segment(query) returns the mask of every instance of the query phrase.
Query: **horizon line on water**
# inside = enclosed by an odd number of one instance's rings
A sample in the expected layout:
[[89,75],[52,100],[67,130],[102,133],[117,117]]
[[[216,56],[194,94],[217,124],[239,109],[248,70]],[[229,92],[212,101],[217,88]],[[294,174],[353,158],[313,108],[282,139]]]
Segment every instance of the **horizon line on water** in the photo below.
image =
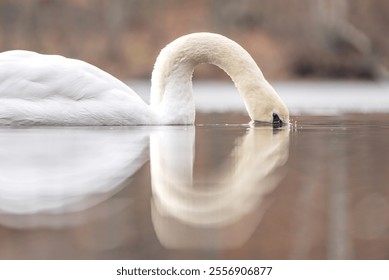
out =
[[[314,80],[308,81],[284,81],[270,82],[288,107],[291,115],[338,115],[348,113],[389,113],[389,82],[382,82],[342,80],[326,80],[322,81]],[[207,81],[203,80],[198,80],[193,82],[193,91],[196,107],[196,111],[204,113],[246,112],[243,101],[232,82],[228,81],[211,80]],[[125,83],[130,86],[148,105],[149,103],[150,81],[146,80],[129,80]]]

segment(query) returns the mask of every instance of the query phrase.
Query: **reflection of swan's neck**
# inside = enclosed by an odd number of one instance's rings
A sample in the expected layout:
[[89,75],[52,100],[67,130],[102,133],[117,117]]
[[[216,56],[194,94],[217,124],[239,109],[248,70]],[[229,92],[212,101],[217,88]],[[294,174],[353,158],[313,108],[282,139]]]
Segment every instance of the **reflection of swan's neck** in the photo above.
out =
[[[209,33],[195,33],[180,38],[174,41],[162,50],[156,61],[152,75],[151,100],[151,104],[157,111],[157,118],[165,123],[173,123],[190,124],[194,123],[195,114],[194,103],[192,95],[192,76],[194,69],[198,64],[205,63],[213,64],[223,69],[232,79],[243,98],[248,111],[251,118],[254,119],[255,111],[253,107],[255,103],[254,99],[269,98],[269,91],[273,91],[271,87],[264,78],[260,70],[250,55],[239,45],[233,41],[223,36]],[[262,94],[267,96],[257,96]]]

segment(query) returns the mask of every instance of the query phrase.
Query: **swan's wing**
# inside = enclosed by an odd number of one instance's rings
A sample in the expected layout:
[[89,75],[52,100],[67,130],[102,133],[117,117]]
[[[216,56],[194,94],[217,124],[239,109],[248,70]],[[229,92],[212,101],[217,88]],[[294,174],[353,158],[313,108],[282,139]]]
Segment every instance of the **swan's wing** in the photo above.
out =
[[134,91],[122,82],[97,67],[82,61],[55,55],[43,55],[27,51],[10,51],[0,53],[0,124],[65,124],[94,125],[143,124],[152,122],[150,109]]
[[109,91],[114,90],[122,91],[130,95],[138,97],[134,91],[116,78],[100,69],[92,65],[82,61],[74,59],[70,59],[56,55],[44,55],[33,52],[25,51],[9,51],[0,53],[0,96],[13,98],[36,99],[57,96],[77,100],[85,98],[97,98]]

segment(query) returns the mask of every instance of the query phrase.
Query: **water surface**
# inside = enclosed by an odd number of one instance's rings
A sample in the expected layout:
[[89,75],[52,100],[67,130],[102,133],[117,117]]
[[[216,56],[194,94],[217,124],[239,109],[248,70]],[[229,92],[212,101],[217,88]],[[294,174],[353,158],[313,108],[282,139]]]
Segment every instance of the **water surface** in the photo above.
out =
[[249,127],[247,116],[236,113],[220,114],[198,114],[196,126],[79,128],[0,128],[0,259],[389,259],[389,114],[364,114],[324,117],[314,116],[294,117],[290,127],[274,130],[270,127]]

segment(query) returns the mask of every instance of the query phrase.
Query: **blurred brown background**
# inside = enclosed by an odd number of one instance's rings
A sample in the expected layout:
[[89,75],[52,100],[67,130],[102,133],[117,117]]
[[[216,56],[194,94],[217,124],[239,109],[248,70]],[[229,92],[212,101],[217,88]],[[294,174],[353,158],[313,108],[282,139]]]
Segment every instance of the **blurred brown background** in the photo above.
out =
[[[24,1],[0,0],[0,50],[25,49],[46,53],[53,53],[88,61],[122,79],[150,79],[153,64],[161,48],[174,39],[187,33],[205,31],[220,33],[234,39],[250,52],[267,77],[274,80],[309,78],[352,78],[375,79],[386,78],[389,65],[389,38],[386,34],[389,23],[389,0],[292,0],[288,1],[276,0],[241,0],[237,1],[225,0],[167,0],[163,1],[149,0],[117,0],[113,1],[93,0],[32,0]],[[227,77],[223,72],[210,66],[201,66],[196,72],[196,77],[210,79]]]

